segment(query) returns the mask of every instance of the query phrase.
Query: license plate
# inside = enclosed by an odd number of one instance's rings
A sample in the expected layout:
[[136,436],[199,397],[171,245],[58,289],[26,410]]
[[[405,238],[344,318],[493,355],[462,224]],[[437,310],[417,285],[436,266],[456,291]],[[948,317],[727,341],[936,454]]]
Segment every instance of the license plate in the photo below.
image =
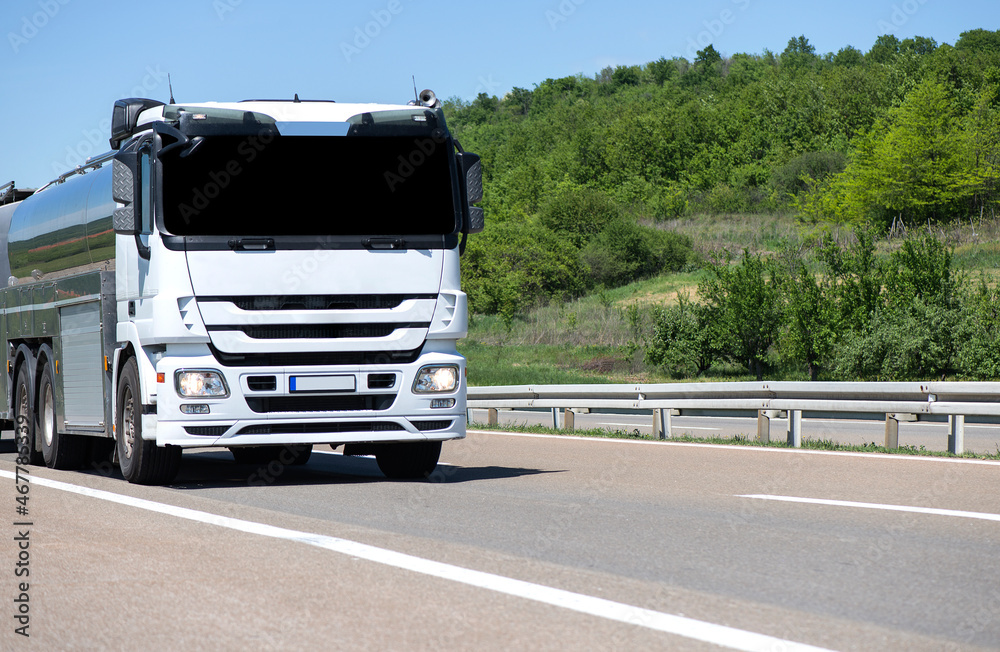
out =
[[309,375],[307,376],[291,376],[289,380],[289,392],[347,392],[356,390],[356,377],[352,375]]

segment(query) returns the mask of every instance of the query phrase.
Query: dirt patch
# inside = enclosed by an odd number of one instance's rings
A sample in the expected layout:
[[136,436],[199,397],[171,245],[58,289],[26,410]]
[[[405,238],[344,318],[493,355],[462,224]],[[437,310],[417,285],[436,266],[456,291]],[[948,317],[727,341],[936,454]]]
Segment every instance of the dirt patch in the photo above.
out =
[[601,374],[610,374],[619,365],[624,362],[614,357],[604,356],[591,359],[583,363],[580,367],[582,370],[595,372]]

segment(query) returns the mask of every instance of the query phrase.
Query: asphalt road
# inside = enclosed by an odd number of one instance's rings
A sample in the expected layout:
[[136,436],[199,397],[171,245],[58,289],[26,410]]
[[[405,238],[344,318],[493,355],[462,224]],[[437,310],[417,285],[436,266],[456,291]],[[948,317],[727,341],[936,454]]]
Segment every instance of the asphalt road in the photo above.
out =
[[[804,439],[827,440],[843,444],[885,444],[885,422],[881,420],[856,420],[804,417],[802,421],[802,435]],[[709,416],[676,416],[671,419],[673,436],[688,435],[699,437],[718,436],[731,438],[739,436],[757,437],[757,422],[755,417]],[[575,414],[576,429],[602,429],[631,432],[637,430],[641,434],[648,435],[652,433],[652,414],[600,412]],[[923,447],[930,451],[947,451],[949,428],[946,421],[900,421],[898,434],[900,446]],[[965,451],[995,454],[1000,450],[1000,425],[965,422]],[[503,410],[498,413],[500,424],[552,426],[551,410]],[[771,419],[770,434],[772,441],[785,441],[788,426],[787,419]],[[488,418],[486,409],[474,409],[473,422],[486,423]]]
[[[187,452],[177,481],[169,487],[138,487],[124,482],[116,471],[61,472],[30,467],[29,515],[17,516],[14,456],[9,440],[0,449],[0,503],[9,514],[0,559],[10,569],[0,589],[9,614],[0,623],[0,650],[533,649],[760,649],[955,650],[1000,648],[1000,464],[993,462],[472,432],[466,441],[446,443],[439,468],[429,482],[385,481],[373,460],[318,451],[304,468],[237,466],[226,452]],[[30,639],[15,633],[21,579],[14,576],[28,530]]]

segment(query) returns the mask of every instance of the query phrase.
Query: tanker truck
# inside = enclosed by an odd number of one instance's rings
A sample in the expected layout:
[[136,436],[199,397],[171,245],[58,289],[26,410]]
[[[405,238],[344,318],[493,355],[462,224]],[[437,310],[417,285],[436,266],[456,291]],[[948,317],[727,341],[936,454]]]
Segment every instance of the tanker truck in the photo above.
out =
[[7,373],[0,376],[5,402],[0,418],[15,431],[22,461],[63,469],[81,468],[96,459],[113,460],[130,483],[165,484],[176,478],[184,449],[227,448],[238,463],[305,464],[315,445],[343,446],[346,455],[371,455],[388,478],[423,478],[437,466],[442,442],[465,437],[465,362],[455,345],[467,332],[467,297],[460,289],[459,260],[468,236],[484,229],[480,157],[464,151],[448,130],[439,100],[428,90],[406,105],[352,104],[297,99],[184,104],[131,97],[114,103],[109,152],[92,158],[37,190],[0,186],[0,278],[6,278],[0,324],[7,352]]

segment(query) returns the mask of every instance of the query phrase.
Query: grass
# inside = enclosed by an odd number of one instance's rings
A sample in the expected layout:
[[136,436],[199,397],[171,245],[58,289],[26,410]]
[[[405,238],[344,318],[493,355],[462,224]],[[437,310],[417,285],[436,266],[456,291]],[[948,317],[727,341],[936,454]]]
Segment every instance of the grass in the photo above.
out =
[[[735,445],[774,448],[792,448],[787,442],[777,441],[766,443],[761,442],[751,435],[738,435],[732,438],[719,436],[697,437],[686,435],[676,436],[666,440],[660,440],[653,436],[641,434],[638,430],[629,431],[625,430],[599,429],[563,430],[541,426],[518,424],[489,425],[480,423],[469,423],[468,429],[492,431],[607,438],[723,445]],[[946,451],[931,451],[922,446],[901,446],[893,450],[876,444],[853,445],[841,444],[827,439],[817,440],[805,438],[802,442],[802,449],[847,452],[857,452],[986,460],[1000,461],[1000,448],[996,453],[988,454],[967,452],[960,455],[955,455]]]

